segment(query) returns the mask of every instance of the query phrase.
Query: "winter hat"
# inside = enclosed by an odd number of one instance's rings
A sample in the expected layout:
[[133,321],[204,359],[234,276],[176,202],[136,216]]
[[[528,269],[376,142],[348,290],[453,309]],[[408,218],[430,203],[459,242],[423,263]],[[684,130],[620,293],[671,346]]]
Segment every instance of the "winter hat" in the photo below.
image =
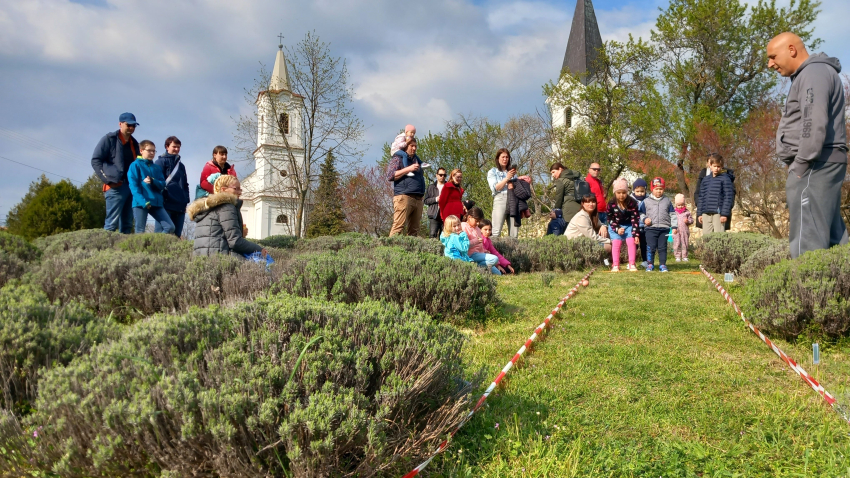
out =
[[655,177],[652,181],[652,188],[660,187],[665,190],[665,182],[663,178],[659,177]]
[[626,179],[624,178],[617,178],[613,183],[613,192],[616,192],[620,190],[627,191],[628,191],[628,183]]
[[634,189],[641,187],[647,188],[648,186],[647,182],[642,178],[639,178],[634,181],[632,187]]
[[685,202],[685,196],[681,193],[677,194],[676,193],[674,204],[680,204],[680,203],[684,204]]

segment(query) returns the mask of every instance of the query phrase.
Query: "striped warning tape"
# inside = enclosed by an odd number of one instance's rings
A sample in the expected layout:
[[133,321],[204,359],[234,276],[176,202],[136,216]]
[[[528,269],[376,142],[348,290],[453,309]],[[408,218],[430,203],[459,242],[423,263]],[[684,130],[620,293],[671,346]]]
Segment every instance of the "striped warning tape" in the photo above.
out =
[[538,327],[525,343],[499,373],[480,398],[476,404],[463,420],[449,435],[446,439],[441,442],[434,453],[426,460],[404,476],[402,478],[412,478],[418,475],[434,458],[445,450],[448,446],[450,441],[460,429],[483,405],[485,401],[519,359],[528,349],[531,345],[548,326],[553,318],[560,310],[567,300],[573,296],[578,292],[581,282],[588,279],[594,272],[594,268],[577,283],[557,305]]
[[795,372],[814,390],[846,420],[849,420],[838,408],[837,400],[828,392],[823,387],[820,383],[785,353],[746,318],[739,307],[728,293],[712,275],[701,265],[700,269],[705,276],[710,280],[715,287],[734,309],[744,322],[746,326],[762,340],[767,345]]

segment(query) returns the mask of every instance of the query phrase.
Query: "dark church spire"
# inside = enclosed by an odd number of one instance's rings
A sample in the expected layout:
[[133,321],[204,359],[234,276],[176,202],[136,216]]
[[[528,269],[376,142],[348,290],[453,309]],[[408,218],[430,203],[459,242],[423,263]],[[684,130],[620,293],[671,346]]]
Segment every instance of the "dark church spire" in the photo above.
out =
[[566,70],[572,74],[580,77],[585,85],[589,84],[595,76],[594,65],[599,52],[603,45],[594,10],[591,0],[577,0],[576,8],[572,22],[568,43],[561,71]]

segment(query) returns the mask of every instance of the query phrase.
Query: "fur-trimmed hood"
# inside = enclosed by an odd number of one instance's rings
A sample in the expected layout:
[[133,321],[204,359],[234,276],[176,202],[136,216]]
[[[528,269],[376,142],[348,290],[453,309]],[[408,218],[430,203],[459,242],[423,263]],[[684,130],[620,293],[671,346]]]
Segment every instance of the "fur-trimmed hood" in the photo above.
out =
[[221,205],[229,203],[238,207],[240,202],[239,198],[235,194],[221,192],[196,200],[187,206],[186,212],[188,213],[190,220],[197,222],[195,217],[201,216],[208,211]]

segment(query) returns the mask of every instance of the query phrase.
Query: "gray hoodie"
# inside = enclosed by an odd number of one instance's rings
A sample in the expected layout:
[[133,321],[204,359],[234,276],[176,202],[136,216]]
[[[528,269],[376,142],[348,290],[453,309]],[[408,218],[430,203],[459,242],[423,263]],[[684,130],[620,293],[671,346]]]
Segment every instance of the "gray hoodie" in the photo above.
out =
[[843,86],[839,75],[841,68],[839,59],[820,54],[811,55],[791,76],[792,83],[777,131],[776,144],[778,157],[790,166],[789,171],[800,177],[808,170],[811,162],[846,163],[847,140],[845,126],[845,102]]

